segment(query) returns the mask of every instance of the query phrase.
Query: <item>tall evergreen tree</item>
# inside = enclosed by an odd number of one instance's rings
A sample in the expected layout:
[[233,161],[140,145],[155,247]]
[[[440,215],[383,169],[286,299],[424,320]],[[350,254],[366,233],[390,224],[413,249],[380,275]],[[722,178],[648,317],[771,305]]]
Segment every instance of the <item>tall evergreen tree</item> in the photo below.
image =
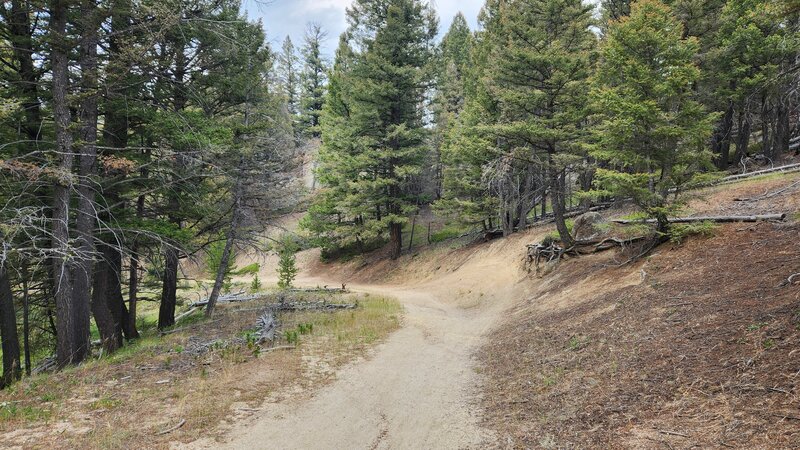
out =
[[431,157],[432,175],[434,179],[436,198],[441,198],[443,179],[443,164],[442,153],[451,143],[450,136],[465,103],[465,87],[472,44],[472,36],[466,20],[462,13],[458,13],[454,18],[449,30],[442,40],[436,62],[436,90],[433,101],[433,110],[435,127],[433,135],[433,145]]
[[327,35],[320,25],[312,23],[308,25],[305,36],[305,40],[302,52],[304,65],[301,77],[300,112],[300,122],[301,130],[305,135],[316,138],[320,138],[320,117],[322,113],[325,95],[327,72],[326,64],[321,52],[321,46]]
[[707,145],[715,115],[707,113],[695,99],[696,94],[692,88],[701,75],[694,60],[698,45],[696,38],[683,38],[684,28],[671,13],[670,8],[657,0],[641,0],[633,4],[629,18],[612,24],[602,48],[602,61],[596,74],[593,101],[598,123],[594,131],[597,141],[592,153],[600,160],[607,162],[608,168],[598,169],[597,182],[601,188],[600,193],[613,195],[619,198],[630,197],[647,213],[657,219],[660,231],[667,231],[669,214],[675,206],[667,201],[670,195],[677,195],[697,179],[699,172],[710,165],[711,155]]
[[335,68],[331,83],[331,112],[322,121],[342,122],[343,114],[347,116],[345,129],[335,131],[323,123],[323,150],[321,154],[321,178],[334,187],[326,197],[328,212],[343,216],[350,226],[342,228],[336,238],[341,243],[352,239],[361,243],[361,234],[382,235],[388,230],[392,257],[399,257],[402,246],[402,228],[415,204],[409,194],[409,180],[421,170],[427,134],[423,119],[423,104],[428,82],[425,68],[432,54],[432,41],[436,32],[436,19],[431,9],[418,0],[357,0],[348,11],[350,26],[347,34],[353,49],[352,63]]
[[442,198],[434,204],[439,212],[468,225],[480,224],[485,229],[494,228],[493,218],[499,217],[497,199],[490,192],[483,179],[483,170],[495,155],[486,150],[493,144],[491,138],[477,132],[478,125],[492,123],[498,119],[497,99],[488,90],[489,57],[492,53],[494,36],[501,34],[500,8],[501,2],[497,0],[489,0],[479,14],[479,29],[475,33],[463,68],[465,72],[463,77],[464,105],[456,120],[448,123],[447,133],[442,137],[441,157],[442,163]]
[[299,111],[299,86],[300,88],[299,77],[300,70],[299,63],[299,58],[295,47],[290,37],[286,36],[277,58],[277,73],[280,92],[285,96],[288,110],[293,117],[298,115]]
[[[502,122],[488,126],[484,130],[495,140],[495,151],[504,153],[491,170],[491,181],[504,191],[519,183],[523,190],[530,190],[532,173],[538,168],[544,172],[558,231],[565,246],[571,246],[572,240],[564,218],[566,203],[566,181],[569,172],[581,159],[581,142],[584,131],[582,126],[586,116],[588,81],[596,39],[590,28],[592,7],[581,0],[521,0],[507,3],[500,9],[504,20],[502,33],[495,38],[494,50],[489,59],[490,90],[499,100],[498,108]],[[505,205],[504,219],[509,229],[509,217],[516,213],[523,221],[531,207],[519,208],[529,195],[523,191],[513,203]],[[523,167],[522,181],[508,173],[519,161],[527,162]]]

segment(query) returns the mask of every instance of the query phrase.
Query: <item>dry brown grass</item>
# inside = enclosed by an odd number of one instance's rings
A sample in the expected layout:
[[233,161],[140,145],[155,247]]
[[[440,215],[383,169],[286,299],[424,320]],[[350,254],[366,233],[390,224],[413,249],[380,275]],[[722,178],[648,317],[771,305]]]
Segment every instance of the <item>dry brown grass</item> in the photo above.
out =
[[[402,310],[396,301],[384,297],[358,296],[360,308],[333,313],[311,312],[282,314],[282,329],[296,329],[298,324],[313,323],[313,333],[300,336],[297,348],[290,350],[264,351],[244,343],[222,346],[202,355],[191,355],[189,350],[194,342],[225,341],[244,336],[246,330],[254,325],[262,301],[225,306],[210,320],[194,324],[179,332],[162,337],[154,336],[145,337],[117,354],[57,373],[28,378],[0,394],[0,447],[113,449],[118,448],[167,448],[169,442],[193,440],[211,434],[220,422],[251,413],[247,409],[260,408],[264,399],[281,400],[306,393],[332,380],[337,367],[363,355],[367,349],[399,327]],[[181,428],[167,435],[157,435],[181,421],[187,421]],[[330,300],[354,300],[354,297]]]

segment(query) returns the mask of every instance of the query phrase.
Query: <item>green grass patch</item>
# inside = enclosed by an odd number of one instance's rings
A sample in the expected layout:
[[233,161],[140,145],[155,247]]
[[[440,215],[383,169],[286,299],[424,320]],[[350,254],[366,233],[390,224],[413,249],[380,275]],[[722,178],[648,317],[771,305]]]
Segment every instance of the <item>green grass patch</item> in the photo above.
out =
[[701,236],[708,237],[712,236],[718,227],[718,225],[710,221],[703,221],[703,222],[680,224],[674,224],[669,227],[669,237],[671,242],[676,243],[682,243],[687,238],[691,236]]

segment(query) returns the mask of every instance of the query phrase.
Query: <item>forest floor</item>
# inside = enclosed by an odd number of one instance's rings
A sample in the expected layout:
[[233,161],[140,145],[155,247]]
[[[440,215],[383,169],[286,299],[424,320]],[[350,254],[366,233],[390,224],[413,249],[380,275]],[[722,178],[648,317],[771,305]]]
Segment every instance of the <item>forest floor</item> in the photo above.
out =
[[786,213],[790,218],[784,223],[727,224],[715,227],[709,235],[691,237],[681,244],[664,244],[645,259],[621,267],[616,253],[599,254],[563,261],[552,274],[530,280],[537,287],[508,312],[508,318],[490,336],[480,353],[481,366],[486,368],[483,424],[496,432],[503,448],[799,448],[800,436],[800,285],[786,280],[800,270],[800,176],[795,174],[764,177],[699,191],[689,205],[689,214],[704,215]]

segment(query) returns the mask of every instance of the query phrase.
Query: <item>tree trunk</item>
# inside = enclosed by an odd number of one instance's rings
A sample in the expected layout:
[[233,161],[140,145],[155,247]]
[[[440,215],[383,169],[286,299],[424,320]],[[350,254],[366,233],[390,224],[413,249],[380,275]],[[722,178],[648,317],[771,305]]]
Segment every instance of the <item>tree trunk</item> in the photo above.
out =
[[[125,53],[123,36],[131,29],[130,0],[116,0],[113,7],[110,24],[112,32],[109,38],[108,63],[106,69],[107,96],[105,104],[105,119],[103,137],[106,146],[115,149],[126,149],[128,144],[129,122],[126,106],[136,81],[130,70],[133,63]],[[129,305],[130,311],[126,308],[121,288],[122,278],[122,256],[113,239],[104,246],[107,263],[103,268],[106,279],[106,288],[102,294],[104,302],[113,319],[115,336],[123,335],[127,340],[139,337],[136,327],[136,299],[138,288],[138,252],[136,240],[131,246],[131,255],[129,295]],[[106,193],[111,204],[122,204],[119,193],[113,190]],[[144,205],[144,196],[137,198],[137,218],[142,218]],[[147,170],[142,168],[142,178],[147,178]],[[149,156],[149,150],[144,150],[145,157]]]
[[164,250],[165,263],[162,281],[162,292],[159,313],[159,317],[158,328],[162,330],[175,324],[176,293],[177,289],[177,277],[179,265],[179,255],[177,249],[170,245]]
[[[139,337],[136,323],[137,317],[138,288],[139,278],[138,274],[139,266],[139,249],[137,240],[134,240],[131,249],[129,272],[129,294],[128,317],[128,323],[127,327],[129,331],[128,338],[134,339]],[[145,199],[143,195],[140,195],[137,200],[137,218],[142,219],[144,212],[144,205]]]
[[91,306],[93,315],[99,331],[102,345],[105,352],[112,353],[123,345],[123,339],[121,328],[117,324],[109,306],[110,302],[108,296],[110,285],[114,283],[113,276],[113,269],[109,260],[108,244],[102,244],[101,258],[96,265],[96,271],[93,278],[93,289]]
[[97,55],[98,35],[94,17],[96,12],[93,0],[83,0],[81,7],[81,23],[82,39],[80,49],[80,58],[82,101],[79,112],[81,127],[80,133],[79,180],[77,188],[78,204],[76,224],[77,237],[76,243],[81,258],[75,268],[72,301],[77,314],[88,317],[90,312],[90,298],[95,252],[94,238],[95,216],[95,191],[91,185],[94,180],[97,155],[98,108],[97,91]]
[[390,236],[390,255],[391,259],[396,259],[400,257],[402,252],[402,224],[394,222],[390,222],[389,226]]
[[564,171],[557,171],[552,161],[552,155],[550,155],[549,168],[551,199],[552,208],[556,226],[562,242],[565,247],[568,248],[575,244],[566,225],[565,218],[564,186],[565,176]]
[[231,254],[237,238],[239,225],[242,199],[242,187],[244,172],[244,160],[242,156],[239,163],[237,178],[233,193],[233,203],[231,223],[226,237],[226,241],[217,271],[214,284],[206,309],[206,315],[210,316],[213,312],[223,285]]
[[786,100],[779,100],[777,105],[776,118],[775,148],[774,149],[775,156],[779,156],[788,153],[790,144],[791,136],[790,110],[785,103],[788,99]]
[[[175,322],[174,318],[177,298],[177,280],[179,265],[179,251],[172,244],[165,248],[164,256],[165,262],[163,277],[161,301],[159,312],[159,321],[158,328],[162,329],[172,326]],[[173,75],[173,111],[180,113],[186,108],[187,98],[184,85],[188,61],[186,57],[184,42],[176,42],[176,46]],[[173,184],[168,203],[169,210],[174,213],[169,216],[170,222],[181,228],[181,217],[175,214],[180,211],[180,199],[182,188],[179,182]],[[181,150],[177,148],[174,162],[175,182],[179,178],[186,168],[186,160]]]
[[769,106],[769,101],[768,97],[765,93],[762,97],[761,119],[762,145],[761,153],[771,160],[774,159],[773,147],[772,142],[772,137],[770,132],[771,112]]
[[59,176],[53,188],[52,243],[54,254],[52,263],[54,296],[56,305],[57,333],[57,363],[60,368],[83,361],[90,352],[89,317],[84,312],[82,305],[74,305],[72,298],[72,264],[66,255],[71,254],[69,226],[69,213],[73,158],[72,139],[69,128],[71,120],[67,96],[69,77],[68,73],[69,53],[68,40],[66,34],[68,2],[63,0],[51,0],[50,13],[50,21],[52,48],[52,99],[55,128],[56,151],[59,157]]
[[6,260],[0,263],[0,337],[3,356],[3,371],[0,380],[0,389],[21,378],[20,351],[17,330],[16,316],[11,287],[6,268]]
[[738,134],[736,142],[736,151],[735,160],[738,165],[747,155],[748,148],[750,137],[750,119],[748,115],[745,111],[739,111],[738,130]]
[[23,263],[22,274],[23,300],[23,343],[26,375],[30,376],[32,372],[31,361],[30,336],[30,294],[28,284],[29,276],[27,263]]
[[728,106],[714,135],[714,152],[720,155],[717,161],[717,167],[721,170],[726,170],[730,163],[731,134],[733,129],[734,105],[732,101],[728,101]]

